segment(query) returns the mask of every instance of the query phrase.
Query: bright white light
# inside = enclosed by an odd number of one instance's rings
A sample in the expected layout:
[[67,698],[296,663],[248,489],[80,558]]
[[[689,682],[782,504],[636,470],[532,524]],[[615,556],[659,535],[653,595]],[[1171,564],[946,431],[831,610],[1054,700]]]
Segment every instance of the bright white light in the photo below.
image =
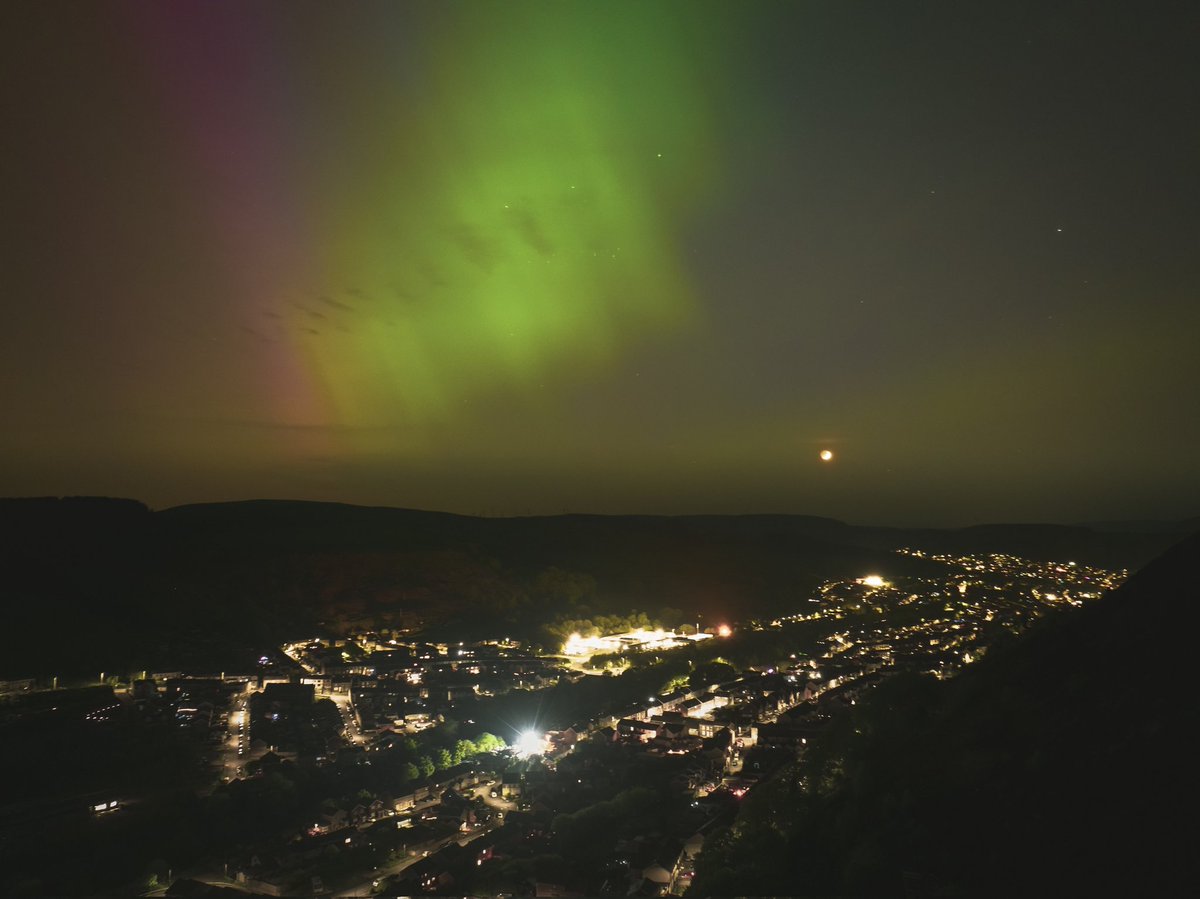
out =
[[564,645],[563,650],[564,654],[576,656],[581,655],[586,655],[596,651],[597,647],[595,640],[585,639],[578,633],[571,633]]
[[819,456],[821,460],[827,462],[832,460],[834,455],[831,450],[825,449],[820,452]]
[[517,741],[514,745],[518,755],[525,757],[531,757],[545,754],[545,739],[543,735],[533,731],[525,731],[518,735]]
[[858,583],[862,585],[874,588],[881,588],[890,586],[891,584],[878,575],[868,575],[868,576],[858,579]]

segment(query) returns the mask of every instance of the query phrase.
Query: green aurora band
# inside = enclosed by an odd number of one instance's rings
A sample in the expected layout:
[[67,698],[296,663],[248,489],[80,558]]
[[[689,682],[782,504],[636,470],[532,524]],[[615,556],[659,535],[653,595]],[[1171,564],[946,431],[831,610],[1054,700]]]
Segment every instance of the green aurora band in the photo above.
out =
[[[688,15],[681,5],[583,6],[539,4],[471,4],[437,29],[405,79],[372,100],[379,115],[370,165],[343,167],[340,181],[325,185],[336,240],[321,248],[321,270],[329,273],[319,291],[291,309],[291,332],[324,390],[334,424],[345,426],[452,424],[463,405],[497,388],[535,393],[539,384],[619,365],[623,350],[649,335],[686,326],[697,312],[680,245],[681,230],[711,196],[716,153],[704,96],[705,51],[719,22]],[[313,309],[329,320],[330,327],[311,327]]]

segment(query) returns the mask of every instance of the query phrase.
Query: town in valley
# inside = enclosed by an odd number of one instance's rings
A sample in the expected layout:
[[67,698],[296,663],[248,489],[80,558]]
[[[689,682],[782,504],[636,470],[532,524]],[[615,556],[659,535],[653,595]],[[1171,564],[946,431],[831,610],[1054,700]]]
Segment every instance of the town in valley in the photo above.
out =
[[[90,684],[41,677],[4,681],[0,716],[16,744],[51,734],[101,759],[64,778],[53,797],[10,806],[0,826],[8,845],[36,844],[49,832],[80,834],[99,845],[162,823],[159,790],[184,778],[190,791],[189,812],[216,836],[166,841],[179,847],[177,858],[148,857],[136,880],[122,887],[161,896],[180,880],[262,895],[681,895],[687,891],[708,834],[731,822],[745,796],[788,764],[877,684],[904,673],[950,678],[1044,616],[1067,615],[1118,586],[1128,574],[1070,561],[1036,561],[1006,554],[962,555],[908,547],[895,555],[929,563],[922,576],[866,571],[794,597],[794,611],[767,619],[650,623],[621,633],[571,632],[558,647],[533,646],[500,633],[486,640],[429,639],[416,626],[355,633],[303,634],[233,671],[98,672]],[[137,771],[118,760],[133,753]]]

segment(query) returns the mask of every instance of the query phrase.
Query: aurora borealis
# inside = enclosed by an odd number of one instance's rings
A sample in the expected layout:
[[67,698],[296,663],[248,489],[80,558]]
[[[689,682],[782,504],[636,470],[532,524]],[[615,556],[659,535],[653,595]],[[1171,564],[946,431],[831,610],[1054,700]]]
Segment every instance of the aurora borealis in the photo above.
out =
[[1197,83],[1185,36],[1196,15],[1185,5],[1035,4],[447,2],[334,3],[36,3],[5,9],[7,319],[0,372],[6,436],[0,447],[4,495],[100,493],[138,497],[154,505],[271,496],[481,512],[801,512],[877,522],[917,523],[1185,516],[1200,497],[1196,286],[1200,272]]

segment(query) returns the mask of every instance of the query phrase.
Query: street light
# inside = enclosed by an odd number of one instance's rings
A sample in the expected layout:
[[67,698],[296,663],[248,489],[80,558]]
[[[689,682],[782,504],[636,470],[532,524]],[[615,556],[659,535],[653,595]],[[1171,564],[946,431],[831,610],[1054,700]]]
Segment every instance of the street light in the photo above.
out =
[[531,757],[544,754],[545,748],[545,736],[531,730],[519,733],[515,746],[517,754],[524,757]]

